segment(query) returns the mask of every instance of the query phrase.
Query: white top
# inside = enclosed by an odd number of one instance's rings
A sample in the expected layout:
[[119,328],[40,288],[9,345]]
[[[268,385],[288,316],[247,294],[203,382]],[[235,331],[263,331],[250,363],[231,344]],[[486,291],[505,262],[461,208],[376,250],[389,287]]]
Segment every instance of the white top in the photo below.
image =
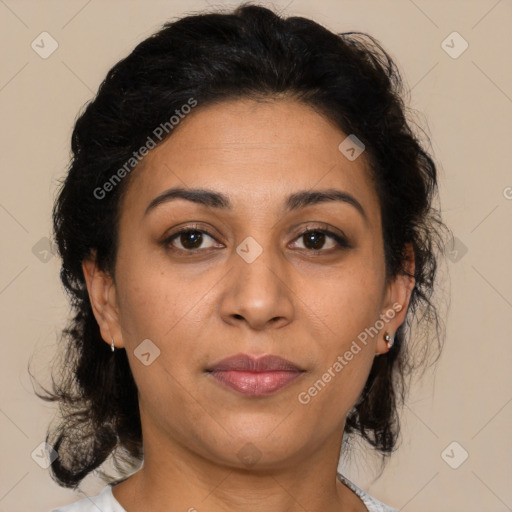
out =
[[[113,484],[108,484],[100,493],[94,496],[86,497],[75,502],[57,509],[54,509],[49,512],[98,512],[99,509],[102,512],[127,512],[117,501],[113,495],[112,488]],[[386,505],[359,488],[338,472],[338,478],[358,495],[365,505],[369,512],[398,512],[397,510]]]

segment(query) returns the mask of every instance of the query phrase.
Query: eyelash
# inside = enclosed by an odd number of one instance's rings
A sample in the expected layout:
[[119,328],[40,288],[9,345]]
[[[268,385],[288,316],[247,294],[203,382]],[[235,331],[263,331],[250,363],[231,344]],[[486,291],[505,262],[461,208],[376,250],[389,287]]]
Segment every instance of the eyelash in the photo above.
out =
[[[344,237],[326,228],[312,228],[308,227],[297,236],[294,240],[296,240],[310,233],[321,233],[326,235],[330,238],[334,239],[338,246],[337,248],[314,250],[316,249],[302,249],[309,252],[316,253],[328,252],[333,250],[350,249],[352,247]],[[210,237],[215,240],[215,237],[209,232],[207,230],[201,229],[197,226],[185,226],[168,237],[161,243],[172,251],[191,253],[196,253],[202,250],[209,250],[207,249],[182,249],[174,247],[171,245],[173,241],[183,233],[193,232],[197,232],[208,235]]]

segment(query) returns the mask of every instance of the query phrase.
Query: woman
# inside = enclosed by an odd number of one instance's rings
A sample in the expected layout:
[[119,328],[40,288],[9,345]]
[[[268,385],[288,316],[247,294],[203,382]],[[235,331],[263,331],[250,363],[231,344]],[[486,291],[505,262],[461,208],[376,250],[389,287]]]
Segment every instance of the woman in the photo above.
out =
[[283,18],[263,7],[243,5],[231,13],[190,16],[167,24],[111,69],[96,96],[77,120],[72,137],[73,160],[54,207],[55,238],[63,261],[61,275],[76,313],[64,336],[67,342],[62,377],[44,399],[59,401],[63,418],[46,438],[57,456],[51,466],[52,476],[62,486],[74,488],[112,455],[118,479],[102,474],[108,484],[98,496],[84,498],[58,511],[144,512],[165,510],[212,511],[393,511],[337,472],[340,452],[347,453],[347,436],[359,435],[385,457],[395,448],[399,431],[397,411],[405,395],[404,379],[412,365],[408,349],[413,321],[420,316],[422,333],[439,324],[431,298],[443,225],[433,204],[437,191],[436,166],[414,136],[404,116],[399,71],[374,38],[360,33],[333,34],[313,21],[297,17]]

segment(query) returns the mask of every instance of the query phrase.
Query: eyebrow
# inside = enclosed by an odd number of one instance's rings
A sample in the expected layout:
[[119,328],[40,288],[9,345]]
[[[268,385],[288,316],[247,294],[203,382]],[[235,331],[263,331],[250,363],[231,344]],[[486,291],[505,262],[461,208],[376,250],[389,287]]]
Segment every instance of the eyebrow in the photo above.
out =
[[[227,195],[208,189],[187,189],[179,187],[173,187],[161,193],[150,202],[145,211],[144,215],[146,215],[155,208],[160,205],[176,199],[183,199],[211,208],[227,211],[232,211],[232,203]],[[361,215],[365,221],[369,221],[364,209],[358,200],[349,193],[340,190],[332,189],[312,190],[314,191],[306,190],[296,192],[288,196],[285,201],[284,206],[285,212],[292,212],[312,205],[331,202],[341,202],[353,206]]]

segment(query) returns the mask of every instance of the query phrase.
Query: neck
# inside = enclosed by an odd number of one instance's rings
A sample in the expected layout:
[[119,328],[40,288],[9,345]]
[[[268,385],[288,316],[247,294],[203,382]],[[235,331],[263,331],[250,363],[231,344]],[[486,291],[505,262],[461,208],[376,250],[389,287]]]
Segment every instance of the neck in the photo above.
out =
[[307,510],[321,510],[325,512],[366,512],[366,507],[355,494],[337,479],[338,456],[341,446],[341,439],[335,439],[310,453],[301,453],[301,460],[294,459],[271,467],[255,464],[251,467],[239,467],[227,464],[220,464],[190,451],[178,443],[167,445],[165,450],[159,443],[144,443],[144,465],[136,474],[114,487],[114,496],[127,512],[166,512],[170,510],[181,510],[191,512],[230,512],[243,510],[247,512],[259,512],[271,510],[275,512],[303,512]]

